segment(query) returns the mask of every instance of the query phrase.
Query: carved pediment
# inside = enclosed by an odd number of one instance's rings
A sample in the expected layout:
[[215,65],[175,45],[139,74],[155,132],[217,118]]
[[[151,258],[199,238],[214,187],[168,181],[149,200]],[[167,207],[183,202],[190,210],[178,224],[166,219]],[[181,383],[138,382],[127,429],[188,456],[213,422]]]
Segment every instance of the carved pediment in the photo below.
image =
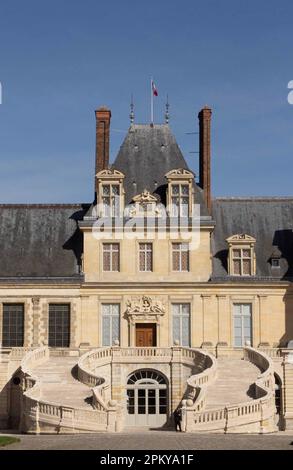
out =
[[122,179],[126,176],[121,172],[111,167],[109,167],[109,168],[101,170],[96,174],[96,178],[100,179]]
[[158,321],[160,316],[165,315],[165,307],[162,301],[157,299],[153,299],[150,297],[145,295],[141,297],[132,298],[126,302],[126,310],[125,314],[131,321],[140,320],[144,321],[147,320],[154,320]]
[[257,240],[253,237],[247,234],[243,233],[244,234],[236,234],[229,237],[225,240],[229,243],[247,243],[249,244],[257,242],[255,241]]
[[179,169],[174,169],[168,172],[165,176],[167,179],[172,178],[186,178],[191,179],[189,178],[194,178],[194,173],[186,169],[182,168],[177,168]]
[[135,202],[142,203],[155,203],[158,201],[157,197],[152,194],[146,189],[144,189],[144,191],[140,194],[137,195],[133,197],[133,201]]

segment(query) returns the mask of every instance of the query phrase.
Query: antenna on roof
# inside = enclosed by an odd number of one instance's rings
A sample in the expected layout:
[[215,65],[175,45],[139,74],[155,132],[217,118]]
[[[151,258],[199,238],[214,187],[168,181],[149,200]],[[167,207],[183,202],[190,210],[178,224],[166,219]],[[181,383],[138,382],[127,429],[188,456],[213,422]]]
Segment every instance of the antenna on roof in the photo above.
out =
[[166,105],[165,118],[165,123],[168,124],[169,122],[169,107],[170,107],[168,99],[168,93],[165,107]]
[[131,94],[131,100],[130,109],[130,113],[129,118],[130,116],[130,120],[131,126],[134,122],[134,107],[133,98],[133,94]]

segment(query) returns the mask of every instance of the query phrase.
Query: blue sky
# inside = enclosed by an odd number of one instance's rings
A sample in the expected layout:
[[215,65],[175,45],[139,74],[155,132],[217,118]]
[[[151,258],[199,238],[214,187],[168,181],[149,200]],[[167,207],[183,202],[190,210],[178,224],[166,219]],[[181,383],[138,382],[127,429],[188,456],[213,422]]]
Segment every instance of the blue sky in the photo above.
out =
[[0,107],[0,203],[87,202],[92,200],[93,190],[95,135],[94,109],[104,104],[112,109],[111,156],[113,160],[128,128],[130,94],[134,94],[136,122],[149,122],[149,79],[153,74],[159,93],[155,103],[156,122],[163,122],[165,98],[169,93],[171,121],[170,125],[191,168],[197,173],[197,158],[198,136],[186,133],[197,132],[197,113],[206,103],[213,108],[212,139],[212,187],[214,196],[292,196],[293,150],[293,107],[287,103],[287,83],[293,79],[292,29],[293,1],[249,0],[150,0],[146,1],[110,0],[103,2],[96,0],[25,0],[2,0],[0,8],[0,78],[4,100]]

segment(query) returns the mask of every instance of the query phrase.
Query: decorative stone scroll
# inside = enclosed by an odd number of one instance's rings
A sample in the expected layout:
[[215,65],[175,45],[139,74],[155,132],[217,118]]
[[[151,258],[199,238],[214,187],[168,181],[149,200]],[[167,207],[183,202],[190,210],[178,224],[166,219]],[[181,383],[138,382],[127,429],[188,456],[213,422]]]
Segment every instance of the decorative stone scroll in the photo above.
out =
[[147,321],[151,320],[159,321],[160,317],[165,314],[165,308],[161,300],[155,300],[148,296],[144,296],[137,298],[133,298],[126,303],[127,308],[125,313],[131,322],[140,321]]

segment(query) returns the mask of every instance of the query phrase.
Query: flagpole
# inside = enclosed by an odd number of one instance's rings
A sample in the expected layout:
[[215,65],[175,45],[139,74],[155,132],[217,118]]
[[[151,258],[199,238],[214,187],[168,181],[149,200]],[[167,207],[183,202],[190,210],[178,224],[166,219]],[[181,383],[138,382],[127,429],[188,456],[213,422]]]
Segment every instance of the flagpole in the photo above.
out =
[[153,79],[151,76],[151,82],[150,86],[151,85],[150,89],[151,93],[151,124],[153,125],[154,116],[153,115],[153,89],[152,87]]

